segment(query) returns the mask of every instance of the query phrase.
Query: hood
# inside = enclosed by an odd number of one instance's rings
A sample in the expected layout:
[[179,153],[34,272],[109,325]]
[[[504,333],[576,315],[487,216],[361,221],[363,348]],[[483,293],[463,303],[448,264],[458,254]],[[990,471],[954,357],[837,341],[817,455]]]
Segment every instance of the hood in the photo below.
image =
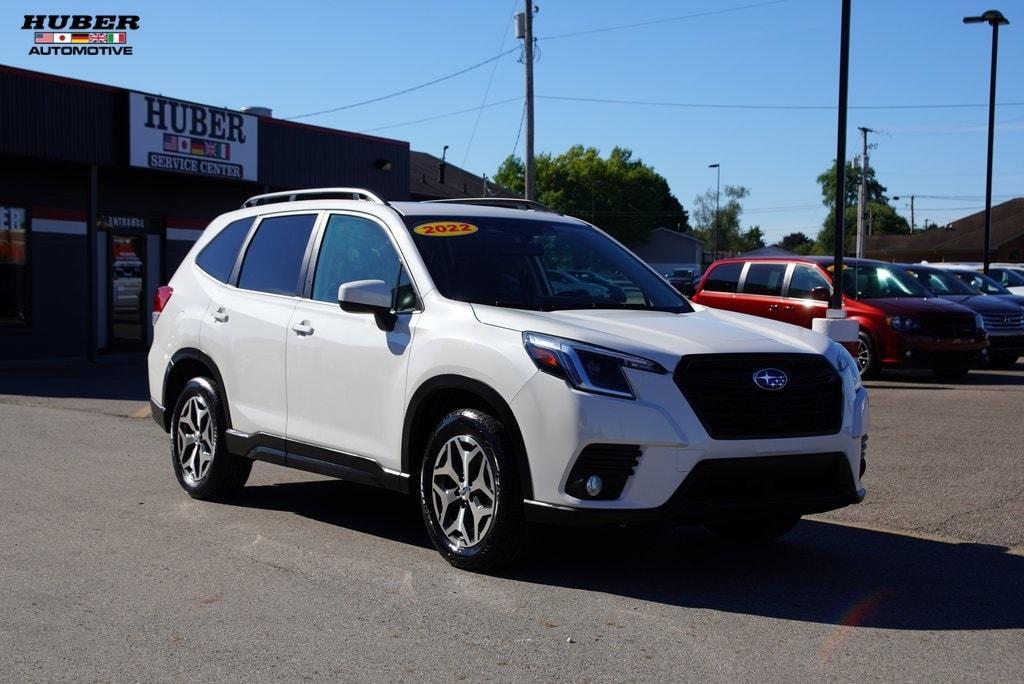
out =
[[980,313],[1003,314],[1015,314],[1019,312],[1019,306],[1009,301],[1003,301],[994,297],[983,295],[952,295],[944,298],[962,305],[975,311]]
[[1011,303],[1024,308],[1024,296],[1020,295],[1010,294],[1005,295],[998,294],[994,295],[986,295],[1004,302]]
[[672,368],[681,356],[689,354],[728,353],[826,353],[829,343],[827,337],[803,328],[763,318],[702,307],[692,313],[680,314],[650,311],[624,310],[575,310],[540,312],[472,304],[475,314],[480,323],[520,331],[530,331],[572,339],[656,360],[667,368]]
[[964,307],[956,303],[940,297],[919,298],[911,297],[898,297],[894,298],[881,298],[858,300],[875,307],[887,314],[900,315],[914,315],[944,313],[963,313]]

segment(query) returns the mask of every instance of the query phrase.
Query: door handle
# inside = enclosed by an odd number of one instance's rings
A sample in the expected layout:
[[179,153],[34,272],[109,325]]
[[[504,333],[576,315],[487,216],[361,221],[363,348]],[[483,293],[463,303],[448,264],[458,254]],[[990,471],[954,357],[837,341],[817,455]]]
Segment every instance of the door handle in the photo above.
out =
[[767,307],[768,311],[770,311],[774,312],[779,310],[781,307],[777,304],[769,304]]
[[310,324],[308,320],[305,320],[300,323],[292,326],[292,330],[299,336],[308,336],[314,334],[314,328]]
[[212,314],[212,318],[217,322],[224,323],[229,320],[229,316],[225,311],[224,307],[220,307]]

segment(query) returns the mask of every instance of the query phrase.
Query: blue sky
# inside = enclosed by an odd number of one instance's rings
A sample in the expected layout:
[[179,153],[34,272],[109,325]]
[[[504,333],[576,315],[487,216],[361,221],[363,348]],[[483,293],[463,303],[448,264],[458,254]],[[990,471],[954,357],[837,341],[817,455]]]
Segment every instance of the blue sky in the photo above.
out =
[[[557,100],[551,96],[701,104],[835,106],[837,92],[839,0],[784,0],[774,4],[559,39],[564,34],[751,5],[759,0],[618,1],[540,0],[534,32],[540,41],[536,75],[537,150],[557,152],[578,143],[607,150],[624,145],[663,174],[685,207],[715,182],[709,163],[722,163],[722,183],[749,186],[744,225],[760,224],[772,242],[793,229],[815,234],[825,213],[815,179],[835,155],[835,109],[736,109],[631,105]],[[283,117],[336,107],[391,93],[459,70],[517,46],[511,21],[523,0],[448,0],[267,3],[177,0],[173,2],[60,2],[59,7],[6,5],[0,14],[6,37],[0,48],[1,63],[230,107],[261,103]],[[987,103],[990,28],[962,25],[961,17],[988,9],[990,0],[852,0],[850,106]],[[986,107],[933,109],[851,109],[849,117],[848,156],[860,150],[858,125],[875,129],[872,163],[890,195],[916,195],[916,219],[943,223],[983,207]],[[490,176],[516,143],[523,107],[518,99],[481,110],[475,134],[476,111],[398,127],[394,125],[483,105],[522,96],[524,70],[516,54],[411,94],[302,121],[408,140],[413,148],[438,154],[447,143],[451,161]],[[25,12],[139,13],[142,28],[132,34],[133,57],[29,57],[30,34],[19,29]],[[1024,105],[997,107],[994,201],[1024,194]],[[998,101],[1024,104],[1024,5],[1004,0],[999,6],[1013,23],[1001,30]],[[893,203],[910,218],[903,200]]]

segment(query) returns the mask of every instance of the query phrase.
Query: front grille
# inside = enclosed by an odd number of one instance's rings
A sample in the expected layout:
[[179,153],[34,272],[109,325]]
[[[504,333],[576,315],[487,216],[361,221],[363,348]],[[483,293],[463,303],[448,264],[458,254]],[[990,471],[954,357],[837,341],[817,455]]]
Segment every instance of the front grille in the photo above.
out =
[[698,462],[684,482],[680,496],[692,503],[702,503],[713,508],[723,508],[807,501],[835,497],[854,488],[851,468],[845,456],[837,452],[832,453],[727,459],[712,459]]
[[[566,489],[567,493],[581,499],[609,500],[619,498],[629,477],[633,475],[642,454],[640,447],[635,445],[591,444],[584,448],[575,462],[567,480]],[[586,480],[592,475],[597,475],[602,479],[603,485],[598,496],[591,496],[586,491]]]
[[982,314],[987,331],[1013,331],[1024,330],[1024,313],[1011,314],[995,313]]
[[957,339],[974,337],[978,333],[975,317],[970,314],[941,314],[921,316],[920,321],[925,333],[933,337],[941,339]]
[[[842,422],[842,382],[832,365],[822,356],[810,354],[710,354],[683,357],[674,374],[675,382],[710,436],[715,439],[745,439],[793,437],[835,434],[840,430]],[[777,369],[785,373],[789,380],[783,389],[766,391],[754,383],[753,376],[762,369]]]

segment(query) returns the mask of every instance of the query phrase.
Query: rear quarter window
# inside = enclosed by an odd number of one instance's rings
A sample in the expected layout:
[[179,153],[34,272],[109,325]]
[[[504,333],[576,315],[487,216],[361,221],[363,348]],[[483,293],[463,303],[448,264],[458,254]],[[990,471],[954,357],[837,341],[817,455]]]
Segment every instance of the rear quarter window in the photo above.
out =
[[253,216],[235,221],[229,224],[204,247],[196,258],[196,264],[204,271],[221,282],[226,283],[230,278],[238,254],[246,236],[254,221]]
[[705,280],[702,290],[708,291],[734,293],[737,291],[739,279],[744,263],[728,263],[714,267]]

